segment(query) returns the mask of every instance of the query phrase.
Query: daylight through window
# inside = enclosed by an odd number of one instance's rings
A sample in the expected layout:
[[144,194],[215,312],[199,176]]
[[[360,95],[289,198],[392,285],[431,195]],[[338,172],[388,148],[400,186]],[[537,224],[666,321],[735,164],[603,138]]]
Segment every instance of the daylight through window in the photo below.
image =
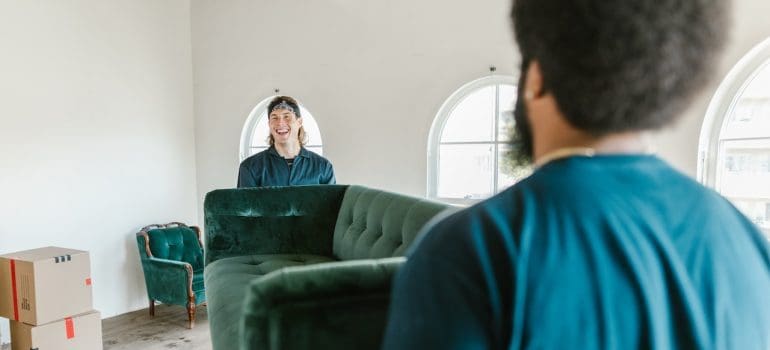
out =
[[513,129],[513,108],[516,96],[515,78],[506,76],[490,76],[468,83],[452,95],[444,104],[438,114],[432,128],[429,143],[429,164],[428,195],[432,197],[458,203],[471,203],[491,196],[508,187],[528,174],[528,170],[514,166],[507,155],[509,148],[510,135]]

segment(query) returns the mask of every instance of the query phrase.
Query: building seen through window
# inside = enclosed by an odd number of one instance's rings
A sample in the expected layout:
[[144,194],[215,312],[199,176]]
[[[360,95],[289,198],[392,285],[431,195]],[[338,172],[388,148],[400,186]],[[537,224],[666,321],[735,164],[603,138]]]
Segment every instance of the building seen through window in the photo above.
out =
[[702,139],[710,135],[702,135],[701,149],[708,143],[710,149],[702,150],[705,173],[701,174],[703,180],[727,198],[770,236],[770,41],[759,46],[740,62],[719,89],[724,93],[717,93],[710,109],[718,114],[711,122],[714,130],[711,134],[712,142],[704,143]]

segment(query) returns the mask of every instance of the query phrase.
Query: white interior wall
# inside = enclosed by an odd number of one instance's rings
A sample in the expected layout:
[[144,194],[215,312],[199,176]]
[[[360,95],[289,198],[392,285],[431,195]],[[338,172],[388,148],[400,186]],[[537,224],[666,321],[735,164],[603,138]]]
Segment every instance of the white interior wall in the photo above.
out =
[[496,65],[499,73],[512,74],[516,60],[507,18],[508,0],[473,2],[431,0],[421,1],[400,0],[373,2],[346,0],[311,2],[299,0],[264,2],[234,0],[211,2],[193,2],[192,15],[197,155],[198,163],[198,189],[201,196],[212,189],[235,186],[237,172],[239,135],[248,114],[259,101],[271,95],[277,86],[284,93],[299,98],[314,115],[323,134],[325,154],[334,164],[338,182],[361,184],[417,195],[425,195],[427,138],[432,119],[445,99],[464,83],[488,74],[489,65]]
[[[241,0],[213,2],[193,1],[192,19],[196,131],[199,197],[213,189],[234,186],[237,172],[239,135],[249,112],[262,99],[271,95],[276,87],[304,102],[318,120],[325,142],[324,154],[333,162],[339,183],[362,184],[415,195],[425,195],[427,166],[426,151],[429,127],[442,102],[462,84],[486,74],[488,65],[496,65],[500,74],[514,73],[518,59],[509,30],[507,0],[479,2],[413,1],[402,0],[376,3],[341,0],[309,3],[299,0],[264,3]],[[755,14],[770,12],[770,3],[764,0],[735,0],[731,37],[715,79],[702,92],[674,127],[658,135],[655,145],[659,154],[687,174],[695,176],[698,136],[708,103],[720,80],[743,54],[770,34],[770,22]]]
[[[53,245],[90,251],[95,307],[106,317],[146,307],[147,300],[134,234],[142,225],[172,221],[196,222],[196,209],[194,121],[192,115],[192,75],[188,0],[163,1],[149,0],[99,1],[1,1],[0,9],[0,253]],[[2,318],[2,342],[8,342],[8,322]]]

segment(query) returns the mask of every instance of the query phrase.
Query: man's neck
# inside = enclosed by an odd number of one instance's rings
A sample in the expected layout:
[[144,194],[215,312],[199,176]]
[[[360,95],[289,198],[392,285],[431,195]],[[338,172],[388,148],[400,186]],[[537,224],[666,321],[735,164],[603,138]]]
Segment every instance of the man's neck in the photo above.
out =
[[573,127],[560,118],[553,118],[550,123],[538,125],[540,127],[533,129],[534,136],[533,158],[535,162],[551,153],[566,149],[590,149],[592,154],[634,154],[649,153],[650,149],[647,134],[643,132],[628,132],[614,133],[597,137]]
[[543,141],[535,141],[534,152],[534,161],[550,153],[565,149],[591,149],[596,154],[629,154],[650,153],[650,147],[645,134],[636,132],[610,134],[600,137],[595,137],[587,135],[574,135],[570,137],[558,136],[540,139]]
[[274,144],[275,148],[277,152],[281,157],[289,159],[294,158],[298,155],[301,149],[301,145],[297,142],[289,142],[281,144],[278,143]]

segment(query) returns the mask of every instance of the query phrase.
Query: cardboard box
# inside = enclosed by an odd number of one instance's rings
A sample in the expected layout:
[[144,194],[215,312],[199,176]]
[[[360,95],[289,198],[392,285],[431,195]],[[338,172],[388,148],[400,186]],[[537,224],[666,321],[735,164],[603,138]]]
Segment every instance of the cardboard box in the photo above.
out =
[[100,312],[94,310],[89,312],[38,326],[34,326],[16,321],[10,321],[11,335],[11,350],[18,350],[74,350],[103,350]]
[[33,325],[41,325],[92,310],[92,290],[90,274],[90,261],[88,252],[56,247],[46,247],[30,250],[0,255],[0,317]]

